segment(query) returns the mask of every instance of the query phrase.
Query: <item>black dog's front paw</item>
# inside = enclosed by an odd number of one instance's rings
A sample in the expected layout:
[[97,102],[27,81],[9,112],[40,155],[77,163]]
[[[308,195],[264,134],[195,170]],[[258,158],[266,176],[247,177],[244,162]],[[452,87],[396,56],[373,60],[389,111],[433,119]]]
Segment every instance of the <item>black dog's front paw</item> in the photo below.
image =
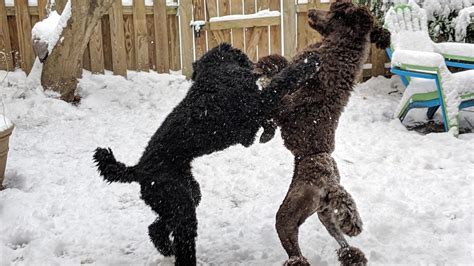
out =
[[272,126],[274,125],[269,125],[265,127],[264,126],[264,131],[261,135],[259,141],[261,143],[266,143],[272,139],[275,135],[276,131],[276,127]]
[[320,57],[316,54],[311,54],[303,60],[299,62],[297,67],[300,77],[298,80],[298,85],[301,85],[306,83],[310,80],[316,77],[319,71],[320,65]]

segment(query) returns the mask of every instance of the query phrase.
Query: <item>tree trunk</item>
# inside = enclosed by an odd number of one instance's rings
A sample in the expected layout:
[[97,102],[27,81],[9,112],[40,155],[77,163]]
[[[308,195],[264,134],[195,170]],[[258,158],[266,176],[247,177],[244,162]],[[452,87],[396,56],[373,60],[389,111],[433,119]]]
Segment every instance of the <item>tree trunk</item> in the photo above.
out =
[[113,0],[71,0],[72,14],[68,22],[61,35],[60,41],[58,42],[45,62],[42,73],[41,82],[44,88],[52,90],[61,93],[61,99],[69,102],[73,102],[76,87],[78,82],[76,78],[82,69],[82,57],[93,30],[96,25],[112,5]]

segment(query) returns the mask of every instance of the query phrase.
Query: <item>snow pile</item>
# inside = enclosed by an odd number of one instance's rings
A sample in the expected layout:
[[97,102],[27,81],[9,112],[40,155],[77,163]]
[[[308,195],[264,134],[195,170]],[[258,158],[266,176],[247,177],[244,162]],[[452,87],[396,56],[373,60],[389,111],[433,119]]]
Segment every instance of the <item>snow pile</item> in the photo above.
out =
[[[11,138],[5,182],[6,190],[0,192],[0,265],[51,265],[93,264],[102,265],[171,265],[156,250],[147,235],[147,227],[157,217],[139,198],[138,184],[107,184],[101,180],[92,161],[93,150],[98,146],[112,147],[118,159],[129,165],[135,164],[151,136],[174,106],[183,98],[191,84],[181,76],[130,72],[127,79],[111,75],[92,75],[86,72],[80,83],[81,104],[76,107],[39,93],[21,98],[16,96],[19,85],[25,81],[24,72],[12,72],[0,86],[0,92],[5,95],[9,115],[17,127]],[[396,86],[401,86],[398,81],[376,78],[356,87],[339,124],[334,155],[340,169],[343,184],[356,200],[364,223],[364,233],[349,241],[363,250],[373,265],[466,264],[472,263],[473,215],[472,187],[474,161],[470,151],[474,150],[474,134],[463,134],[456,138],[444,133],[421,135],[407,130],[391,116],[400,99]],[[203,199],[197,210],[199,225],[197,244],[198,263],[205,265],[281,265],[287,257],[274,230],[275,214],[291,182],[293,158],[278,136],[267,144],[256,143],[248,149],[238,145],[221,152],[199,158],[193,164],[193,173],[201,185]],[[302,251],[313,265],[337,265],[337,243],[322,226],[315,215],[299,229]],[[474,113],[462,112],[464,127],[474,123]]]
[[457,42],[461,42],[466,38],[467,30],[468,26],[472,23],[472,16],[474,16],[474,6],[470,6],[472,7],[465,8],[460,11],[458,16],[455,21],[455,39]]
[[253,14],[237,15],[229,15],[217,17],[212,17],[208,20],[211,22],[223,21],[240,20],[251,19],[269,17],[280,17],[280,12],[278,11],[270,11],[269,9],[265,9]]
[[44,42],[48,43],[48,50],[50,54],[54,47],[58,42],[60,37],[63,30],[67,25],[68,20],[71,16],[71,0],[69,0],[66,4],[63,11],[60,16],[56,11],[52,11],[47,18],[35,24],[32,30],[32,35],[33,39],[37,39]]

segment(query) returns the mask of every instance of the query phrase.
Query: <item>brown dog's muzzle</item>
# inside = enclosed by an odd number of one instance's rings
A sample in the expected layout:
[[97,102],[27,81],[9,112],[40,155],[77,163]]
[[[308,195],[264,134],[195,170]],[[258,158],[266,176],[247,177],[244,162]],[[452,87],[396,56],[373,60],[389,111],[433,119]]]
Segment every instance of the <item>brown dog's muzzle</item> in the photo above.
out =
[[319,9],[310,9],[308,12],[308,21],[311,26],[315,26],[325,20],[326,17],[329,12],[330,11]]
[[321,34],[321,35],[326,36],[328,32],[327,27],[327,16],[329,13],[329,11],[318,9],[311,9],[309,10],[308,11],[308,22],[309,26]]

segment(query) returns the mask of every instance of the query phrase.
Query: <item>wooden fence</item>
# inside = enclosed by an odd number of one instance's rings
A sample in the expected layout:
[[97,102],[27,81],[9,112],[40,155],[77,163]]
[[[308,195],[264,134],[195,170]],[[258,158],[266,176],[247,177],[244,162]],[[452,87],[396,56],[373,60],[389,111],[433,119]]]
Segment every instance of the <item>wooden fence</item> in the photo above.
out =
[[[320,40],[321,36],[307,26],[307,11],[311,8],[328,8],[330,3],[323,3],[319,0],[309,0],[307,4],[295,4],[293,0],[285,0],[282,7],[279,0],[181,0],[179,5],[166,6],[166,0],[153,0],[153,6],[146,6],[144,0],[133,0],[133,6],[122,6],[121,0],[115,0],[113,7],[96,27],[83,57],[83,67],[95,73],[102,73],[106,70],[110,70],[119,75],[126,75],[126,70],[147,71],[151,69],[160,72],[182,69],[184,74],[188,75],[192,72],[191,63],[220,42],[228,42],[245,51],[253,61],[263,56],[274,53],[283,54],[289,57],[310,43]],[[0,69],[9,70],[20,68],[29,73],[34,59],[31,44],[31,28],[36,22],[45,17],[46,0],[38,0],[38,6],[28,6],[28,0],[14,0],[14,6],[6,8],[4,0],[0,0]],[[383,51],[373,47],[368,61],[365,65],[364,76],[386,74],[385,64],[387,60]],[[265,16],[250,15],[267,9],[277,11]],[[228,15],[249,15],[225,19],[210,19]],[[201,21],[199,31],[197,26],[191,27],[191,22]]]

